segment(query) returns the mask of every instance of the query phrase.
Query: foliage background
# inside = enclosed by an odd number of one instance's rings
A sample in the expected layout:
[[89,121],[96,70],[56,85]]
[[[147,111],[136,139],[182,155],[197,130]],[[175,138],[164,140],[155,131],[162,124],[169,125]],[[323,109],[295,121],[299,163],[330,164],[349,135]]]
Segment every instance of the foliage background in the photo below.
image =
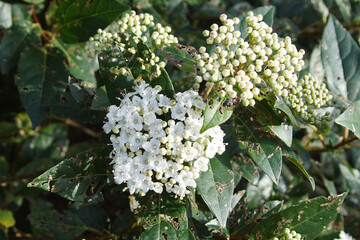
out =
[[[1,65],[0,116],[0,239],[15,238],[50,237],[66,239],[70,237],[77,238],[127,238],[140,235],[143,230],[130,210],[128,194],[99,175],[111,176],[110,170],[98,170],[109,168],[102,157],[88,160],[86,153],[77,155],[77,159],[83,159],[80,169],[90,168],[86,174],[98,174],[99,178],[81,179],[69,177],[67,182],[60,191],[61,196],[36,188],[27,188],[28,183],[44,172],[65,159],[69,159],[65,164],[76,170],[70,157],[96,146],[106,146],[107,140],[101,127],[105,115],[102,89],[96,89],[104,84],[97,69],[97,63],[87,58],[79,43],[83,42],[99,28],[103,28],[120,15],[127,7],[121,8],[118,1],[97,0],[98,7],[118,9],[100,20],[83,22],[77,27],[68,28],[61,22],[65,14],[74,14],[82,8],[74,8],[73,12],[59,6],[67,6],[55,0],[19,0],[14,1],[0,1],[0,61]],[[332,122],[331,130],[324,140],[313,134],[310,129],[299,128],[294,132],[293,147],[300,156],[307,171],[314,179],[316,186],[313,192],[311,185],[297,168],[289,161],[284,161],[281,178],[277,186],[256,170],[253,164],[242,166],[242,174],[249,174],[235,186],[235,191],[246,189],[246,199],[228,219],[229,235],[242,237],[251,225],[264,215],[262,209],[277,206],[278,201],[284,201],[284,206],[291,206],[304,199],[320,196],[336,195],[345,191],[349,192],[340,213],[321,234],[318,239],[334,239],[342,229],[360,239],[360,156],[359,127],[360,111],[358,90],[360,53],[358,45],[336,27],[338,39],[328,38],[324,31],[330,14],[337,18],[358,43],[360,22],[359,1],[353,0],[293,0],[217,1],[189,0],[185,1],[137,0],[126,3],[138,12],[150,12],[162,25],[170,25],[182,44],[197,47],[205,44],[201,32],[215,22],[222,12],[237,17],[247,10],[269,5],[275,6],[274,31],[281,36],[291,35],[298,48],[306,49],[307,67],[302,74],[310,72],[322,80],[326,77],[328,85],[334,84],[332,90],[336,95],[336,105],[331,110],[336,117],[350,106],[354,107],[355,130],[345,124],[352,132]],[[214,218],[210,212],[203,210],[193,219],[200,239],[222,236],[210,232],[203,224]],[[191,78],[188,74],[168,65],[167,69],[176,88],[186,88]],[[83,188],[74,198],[67,188],[73,182]],[[344,41],[343,50],[350,52],[349,57],[338,53],[333,49]],[[320,47],[327,43],[331,48],[328,52]],[[28,81],[33,83],[34,89],[29,89],[25,86]],[[39,101],[36,110],[32,109],[33,101]],[[42,189],[51,188],[50,184],[42,183]],[[36,82],[39,75],[43,77],[43,82]],[[224,235],[223,229],[217,230]],[[88,1],[76,1],[82,4]],[[44,88],[37,88],[40,83]],[[241,210],[246,205],[246,211]]]

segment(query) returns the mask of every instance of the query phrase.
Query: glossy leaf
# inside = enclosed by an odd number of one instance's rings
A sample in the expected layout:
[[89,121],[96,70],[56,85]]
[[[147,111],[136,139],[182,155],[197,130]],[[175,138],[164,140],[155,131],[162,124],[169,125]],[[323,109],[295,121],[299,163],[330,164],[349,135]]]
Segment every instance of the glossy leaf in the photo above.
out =
[[325,70],[328,88],[336,94],[338,94],[346,100],[354,101],[360,98],[360,48],[351,35],[338,21],[334,16],[330,16],[322,37],[322,45],[321,56]]
[[186,232],[188,228],[186,210],[185,204],[179,200],[168,194],[154,194],[153,196],[141,199],[138,199],[141,206],[148,206],[140,210],[139,217],[140,224],[145,228],[145,231],[141,234],[140,239],[180,239]]
[[72,83],[68,85],[69,91],[63,93],[55,94],[51,100],[50,113],[56,116],[64,118],[70,118],[79,122],[88,123],[102,123],[105,114],[102,112],[90,110],[93,99],[94,94],[94,90],[80,85],[76,83]]
[[5,31],[5,34],[1,40],[0,62],[1,67],[1,71],[3,74],[7,73],[12,70],[15,69],[18,63],[20,55],[26,47],[30,47],[35,46],[39,47],[41,44],[41,39],[40,30],[38,26],[29,23],[25,21],[19,21],[14,24],[11,28]]
[[72,201],[83,202],[96,202],[101,200],[101,194],[98,192],[106,178],[112,175],[109,168],[108,156],[111,149],[107,148],[96,148],[80,153],[75,156],[65,160],[50,169],[38,177],[28,184],[28,187],[36,187],[46,191],[53,192],[63,197]]
[[200,131],[200,133],[202,133],[211,128],[219,125],[227,121],[231,116],[234,110],[230,107],[223,108],[222,105],[222,101],[219,101],[213,100],[212,104],[207,104],[207,105],[204,112],[204,120],[203,125]]
[[234,187],[234,175],[230,167],[221,162],[217,157],[214,157],[210,162],[208,171],[200,173],[200,177],[196,180],[197,186],[197,190],[209,208],[219,221],[221,227],[225,228],[227,219],[229,214],[232,209],[232,202]]
[[359,100],[355,102],[354,101],[353,106],[351,106],[343,113],[337,118],[336,118],[335,122],[347,128],[351,131],[359,138],[360,138],[360,100]]
[[290,207],[278,213],[274,214],[257,224],[252,230],[249,238],[255,238],[255,236],[260,236],[264,239],[270,239],[281,236],[284,232],[284,228],[288,228],[297,232],[307,239],[315,239],[338,213],[338,209],[341,205],[347,194],[345,193],[334,197],[319,197],[301,202],[300,204]]
[[91,83],[91,87],[96,87],[95,70],[93,60],[89,58],[83,48],[78,45],[74,44],[66,44],[62,42],[60,38],[54,38],[54,45],[60,49],[64,53],[68,60],[69,64],[69,73],[74,77],[81,80]]
[[292,124],[294,124],[294,126],[298,126],[297,120],[296,119],[288,106],[284,101],[282,98],[276,97],[276,100],[274,104],[274,108],[278,109],[285,113],[289,118]]
[[161,69],[161,75],[151,81],[151,84],[154,88],[156,85],[160,85],[162,88],[161,94],[162,93],[168,96],[168,97],[173,98],[173,97],[175,93],[173,85],[171,80],[166,70],[162,68]]
[[[195,54],[198,52],[192,47],[184,46],[177,44],[170,44],[172,45],[166,47],[162,49],[162,54],[171,64],[184,71],[189,72],[195,72],[196,61],[193,59],[191,54]],[[189,51],[193,51],[191,52],[189,54]]]
[[268,126],[272,131],[272,132],[276,134],[276,136],[280,138],[288,147],[291,147],[292,143],[293,135],[293,127],[290,125],[282,123],[283,124],[277,125],[268,125]]
[[251,157],[244,154],[239,154],[241,155],[236,155],[231,158],[233,163],[232,162],[233,170],[235,171],[239,173],[239,174],[250,182],[254,184],[256,184],[258,181],[260,177],[259,173],[259,169],[251,158]]
[[251,157],[257,165],[259,167],[270,177],[273,182],[277,183],[279,179],[281,171],[282,165],[282,153],[281,148],[279,143],[276,139],[268,137],[263,133],[259,133],[256,129],[251,120],[247,120],[240,118],[236,118],[238,125],[236,130],[238,135],[239,145],[242,149],[246,150]]
[[17,85],[22,103],[29,115],[33,124],[33,128],[40,124],[46,117],[48,113],[50,101],[53,96],[58,93],[64,92],[68,81],[67,61],[65,57],[59,49],[49,48],[36,48],[32,49],[25,49],[19,61]]
[[105,86],[101,86],[101,87],[97,89],[92,102],[90,110],[97,110],[104,111],[110,104],[107,94]]
[[71,1],[61,1],[55,14],[55,20],[57,24],[56,30],[60,33],[60,37],[67,43],[83,42],[88,40],[90,36],[94,35],[99,28],[103,29],[104,28],[116,19],[125,11],[129,9],[129,7],[116,0],[96,0],[92,1],[84,0],[79,0],[75,2]]
[[56,211],[46,211],[42,212],[35,212],[31,213],[28,217],[34,228],[40,231],[44,235],[48,237],[50,236],[54,238],[63,240],[72,239],[78,236],[82,233],[88,229],[78,216],[73,213],[69,211],[64,211],[64,213],[60,213]]
[[283,156],[284,156],[297,167],[299,168],[299,169],[309,181],[311,185],[313,190],[315,190],[315,180],[309,174],[306,170],[302,163],[301,159],[299,157],[291,148],[287,147],[284,147],[282,148],[283,152]]

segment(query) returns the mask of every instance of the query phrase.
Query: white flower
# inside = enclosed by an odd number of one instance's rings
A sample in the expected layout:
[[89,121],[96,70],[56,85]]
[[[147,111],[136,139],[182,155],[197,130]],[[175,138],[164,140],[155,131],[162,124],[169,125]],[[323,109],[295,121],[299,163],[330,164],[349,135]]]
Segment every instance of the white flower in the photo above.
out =
[[130,148],[131,152],[135,152],[139,150],[140,146],[141,148],[143,144],[146,140],[146,138],[138,132],[137,132],[133,135],[131,135],[128,141],[130,144]]
[[194,167],[200,169],[202,171],[207,171],[208,169],[209,159],[204,157],[202,157],[198,158],[196,161],[195,159],[194,166]]
[[350,235],[348,234],[343,231],[341,231],[339,237],[341,237],[333,240],[354,240],[354,238]]
[[160,141],[156,139],[152,139],[148,142],[144,142],[142,146],[145,150],[146,151],[152,154],[158,154],[160,150]]
[[185,115],[187,111],[187,108],[181,104],[179,103],[176,104],[176,105],[171,108],[171,117],[174,119],[183,120],[181,121],[185,120]]
[[128,121],[129,127],[138,131],[141,131],[143,127],[143,119],[138,112],[134,112],[131,116],[130,114]]

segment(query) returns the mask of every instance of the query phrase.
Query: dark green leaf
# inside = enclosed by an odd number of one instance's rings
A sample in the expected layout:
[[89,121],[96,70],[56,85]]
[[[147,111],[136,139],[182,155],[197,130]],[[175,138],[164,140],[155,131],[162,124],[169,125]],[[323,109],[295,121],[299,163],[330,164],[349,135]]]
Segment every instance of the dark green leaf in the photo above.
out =
[[60,38],[54,38],[54,45],[60,49],[66,56],[68,60],[69,64],[69,71],[71,75],[78,79],[88,82],[91,87],[96,87],[95,70],[93,60],[89,58],[83,48],[76,44],[66,44],[62,42]]
[[151,196],[147,196],[147,199],[144,198],[138,199],[140,203],[140,206],[146,206],[146,208],[142,208],[139,211],[140,223],[146,230],[141,234],[140,239],[180,239],[187,230],[188,228],[188,221],[186,213],[186,207],[184,203],[177,199],[175,199],[173,195],[165,194],[155,194]]
[[41,35],[39,27],[35,25],[29,23],[25,21],[19,21],[14,24],[9,30],[5,31],[5,34],[1,41],[0,61],[1,65],[1,72],[4,74],[16,68],[20,55],[26,47],[40,46],[41,42]]
[[101,231],[106,228],[106,223],[108,219],[108,217],[106,213],[100,206],[95,204],[90,204],[92,205],[84,205],[78,208],[74,207],[71,209],[73,214],[74,212],[78,217],[86,226],[91,228],[93,229],[97,229]]
[[225,228],[227,219],[229,214],[232,209],[232,202],[234,187],[234,175],[231,169],[231,166],[227,166],[223,163],[216,157],[210,160],[209,169],[208,171],[200,173],[200,177],[196,180],[197,186],[197,190],[209,208],[219,221],[221,227]]
[[[172,64],[178,68],[184,71],[189,72],[195,72],[196,61],[192,58],[191,54],[188,51],[182,50],[190,47],[180,45],[178,44],[173,44],[171,45],[166,47],[162,49],[162,55]],[[192,49],[194,55],[196,53],[196,49],[190,48]]]
[[17,85],[22,103],[30,117],[34,128],[44,120],[48,114],[50,101],[53,96],[58,93],[64,92],[68,81],[67,61],[66,58],[59,49],[49,48],[40,48],[36,49],[25,49],[19,61]]
[[227,121],[231,116],[234,110],[230,107],[224,108],[220,107],[222,106],[222,101],[218,101],[214,100],[212,104],[207,104],[207,105],[204,112],[204,120],[203,125],[200,131],[200,133],[202,133],[211,128],[219,125]]
[[275,135],[281,139],[288,147],[291,147],[292,143],[293,135],[293,129],[291,125],[288,125],[283,123],[280,125],[268,125],[268,126]]
[[51,100],[50,113],[56,116],[64,118],[70,118],[75,120],[79,122],[88,123],[100,123],[103,121],[105,113],[97,111],[92,111],[90,108],[93,100],[94,90],[81,86],[77,83],[73,83],[68,86],[70,91],[70,92],[61,93],[54,95]]
[[162,68],[161,69],[161,75],[151,81],[151,84],[154,88],[156,85],[160,85],[162,88],[162,93],[163,93],[172,99],[175,93],[173,85],[171,80],[166,70]]
[[351,106],[343,113],[337,118],[336,118],[335,122],[347,128],[351,131],[359,138],[360,138],[360,100],[353,103],[353,106]]
[[126,90],[131,91],[135,83],[135,79],[133,75],[126,76],[122,75],[116,75],[110,72],[110,68],[118,66],[119,67],[127,67],[125,56],[117,48],[112,51],[103,51],[98,57],[100,69],[100,73],[103,80],[105,84],[106,90],[110,103],[118,105],[120,101],[118,98],[120,98],[122,93]]
[[313,190],[315,190],[315,183],[314,179],[310,176],[302,164],[302,162],[293,150],[293,149],[284,146],[282,149],[283,153],[283,155],[297,167],[299,168],[299,169],[309,181],[311,185]]
[[83,42],[88,40],[90,36],[94,35],[99,28],[104,28],[120,16],[124,11],[129,10],[129,7],[116,0],[95,0],[91,1],[85,0],[79,0],[75,2],[71,1],[61,1],[55,15],[55,20],[58,25],[56,29],[59,33],[64,42],[69,43]]
[[104,181],[108,176],[112,175],[109,169],[108,155],[111,149],[107,147],[105,148],[95,148],[78,154],[74,157],[65,160],[50,169],[38,177],[28,184],[28,187],[37,187],[47,191],[56,193],[65,198],[74,201],[83,202],[81,201],[90,202],[95,202],[100,200],[101,195],[97,195]]
[[232,158],[231,157],[232,163],[232,169],[238,173],[250,182],[254,184],[258,182],[260,176],[259,173],[259,169],[255,164],[251,158],[251,157],[242,153],[238,154],[234,154]]
[[281,236],[284,232],[285,227],[297,232],[307,239],[315,239],[331,221],[338,213],[338,209],[341,205],[347,194],[344,193],[334,197],[319,197],[302,202],[299,204],[288,208],[278,213],[274,214],[262,221],[253,228],[250,234],[250,239],[260,235],[262,239],[270,239]]
[[107,94],[105,86],[101,86],[101,87],[97,89],[92,102],[90,110],[98,110],[102,111],[106,110],[107,107],[111,105],[110,104]]
[[347,100],[354,101],[360,98],[360,50],[358,45],[352,37],[350,33],[338,22],[334,16],[330,16],[322,37],[322,45],[321,56],[325,71],[328,87],[332,91]]
[[292,124],[294,124],[294,126],[298,126],[298,124],[296,118],[295,118],[287,104],[284,102],[282,98],[276,97],[276,100],[273,107],[276,109],[278,109],[285,113],[289,118]]
[[28,217],[34,228],[40,231],[42,235],[44,235],[48,237],[52,237],[58,239],[66,240],[75,238],[88,229],[78,216],[73,213],[69,211],[64,211],[64,213],[60,213],[56,211],[45,211],[43,212],[37,212],[31,213]]
[[239,144],[240,147],[248,152],[248,153],[257,165],[259,167],[276,183],[278,182],[280,176],[282,165],[282,153],[280,145],[277,139],[272,138],[268,137],[263,133],[256,131],[254,124],[251,120],[245,119],[238,117],[237,120],[238,126],[236,134],[238,134]]

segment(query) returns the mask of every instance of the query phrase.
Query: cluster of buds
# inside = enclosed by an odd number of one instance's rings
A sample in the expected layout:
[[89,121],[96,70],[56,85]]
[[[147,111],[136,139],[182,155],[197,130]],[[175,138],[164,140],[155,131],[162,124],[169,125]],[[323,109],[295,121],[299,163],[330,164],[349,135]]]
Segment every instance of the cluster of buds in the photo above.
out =
[[[170,34],[171,30],[169,26],[164,27],[160,24],[154,22],[153,16],[147,13],[137,15],[135,11],[131,11],[130,14],[125,14],[123,18],[117,22],[117,26],[107,31],[99,29],[96,35],[90,38],[85,47],[85,49],[89,54],[92,57],[104,51],[111,50],[115,48],[119,50],[124,56],[130,55],[135,56],[139,50],[136,46],[141,42],[149,46],[148,50],[141,49],[141,54],[136,59],[141,65],[142,70],[146,70],[156,77],[161,74],[160,68],[165,67],[165,62],[161,61],[159,57],[155,55],[152,51],[159,48],[164,45],[166,46],[172,43],[178,43],[178,39],[174,35]],[[126,74],[129,70],[125,67],[113,67],[110,71],[115,74]],[[124,59],[128,61],[130,59]]]
[[261,93],[260,89],[265,88],[273,91],[276,95],[287,97],[291,88],[297,85],[297,72],[301,71],[304,62],[302,59],[305,52],[302,50],[298,51],[295,45],[291,41],[290,37],[281,40],[276,33],[272,33],[273,29],[265,23],[261,14],[254,16],[253,12],[248,12],[246,19],[247,27],[246,32],[249,38],[247,42],[241,37],[241,33],[237,30],[239,22],[239,18],[228,19],[224,13],[219,17],[223,25],[219,27],[216,23],[211,26],[211,31],[206,30],[202,33],[207,39],[207,44],[216,44],[215,52],[211,54],[207,53],[205,46],[199,49],[200,54],[196,56],[197,65],[201,74],[195,78],[196,83],[195,88],[199,88],[199,83],[206,81],[206,87],[217,89],[220,97],[234,98],[239,97],[244,106],[255,106],[255,100]]
[[282,237],[278,238],[278,237],[273,238],[273,240],[301,240],[302,238],[300,234],[293,230],[294,231],[290,231],[290,229],[288,228],[286,228]]
[[314,109],[319,108],[329,103],[332,98],[327,89],[324,83],[319,84],[317,79],[309,74],[306,74],[304,78],[300,80],[298,85],[291,88],[288,97],[290,107],[294,110],[295,113],[305,121],[316,126],[319,131],[323,130],[327,127],[327,123],[331,120],[330,113],[326,113],[325,117],[315,114]]
[[113,147],[112,158],[114,178],[117,184],[126,183],[130,194],[137,193],[144,196],[150,189],[160,194],[165,187],[166,191],[182,198],[189,193],[188,187],[196,187],[195,179],[199,177],[200,172],[208,170],[209,159],[213,158],[216,154],[221,154],[226,150],[223,141],[224,133],[218,125],[200,134],[203,121],[203,112],[206,105],[197,92],[189,91],[177,93],[174,100],[158,93],[162,90],[160,86],[151,87],[143,81],[136,87],[134,92],[126,94],[119,106],[111,105],[107,114],[107,121],[103,127],[106,133],[113,132],[110,138]]

